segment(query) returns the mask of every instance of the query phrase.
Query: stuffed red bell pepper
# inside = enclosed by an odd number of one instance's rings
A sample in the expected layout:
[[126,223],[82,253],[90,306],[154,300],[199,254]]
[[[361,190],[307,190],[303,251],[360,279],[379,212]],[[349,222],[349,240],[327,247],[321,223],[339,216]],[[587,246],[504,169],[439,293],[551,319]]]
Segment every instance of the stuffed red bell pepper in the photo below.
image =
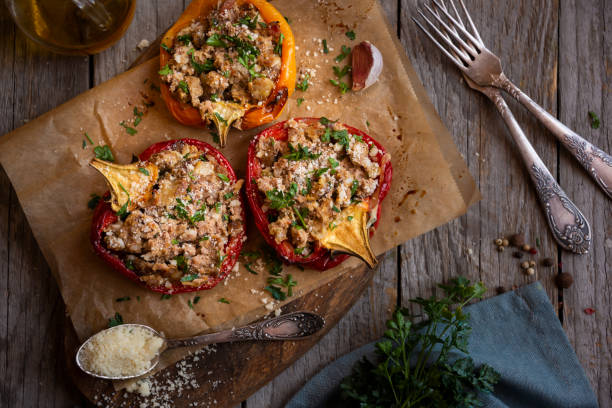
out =
[[162,38],[160,56],[160,72],[162,96],[171,114],[181,123],[192,126],[207,126],[213,122],[219,131],[220,145],[224,146],[229,128],[232,124],[239,129],[250,129],[272,121],[280,114],[295,86],[296,67],[295,58],[295,43],[291,28],[281,13],[265,0],[193,0],[178,20]]
[[154,291],[168,294],[211,289],[233,270],[246,237],[244,207],[240,191],[244,180],[238,180],[227,159],[209,144],[193,139],[181,139],[157,143],[148,148],[138,157],[139,161],[128,165],[120,165],[96,159],[91,163],[106,179],[111,191],[98,205],[94,213],[91,235],[91,240],[95,251],[100,257],[123,275]]
[[360,130],[325,118],[298,118],[279,123],[263,131],[252,140],[249,148],[246,187],[247,197],[258,228],[266,240],[285,261],[323,270],[338,265],[350,255],[358,256],[372,267],[377,262],[370,248],[369,238],[378,224],[381,212],[381,203],[390,188],[392,169],[389,155],[379,143]]

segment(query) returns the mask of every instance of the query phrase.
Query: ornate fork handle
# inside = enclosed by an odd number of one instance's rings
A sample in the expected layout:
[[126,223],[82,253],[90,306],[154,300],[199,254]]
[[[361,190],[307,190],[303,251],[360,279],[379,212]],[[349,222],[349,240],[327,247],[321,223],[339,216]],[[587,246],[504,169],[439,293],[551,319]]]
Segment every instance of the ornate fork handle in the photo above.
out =
[[590,143],[570,129],[541,107],[515,85],[502,73],[494,83],[495,86],[506,91],[522,104],[539,120],[544,124],[571,153],[589,173],[609,198],[612,198],[612,156]]
[[307,312],[295,312],[266,320],[238,328],[189,338],[179,339],[171,339],[167,340],[168,348],[211,344],[238,341],[265,340],[299,340],[310,336],[316,333],[324,326],[325,322],[321,316]]
[[590,246],[591,234],[589,223],[581,212],[569,198],[552,176],[526,137],[498,90],[494,88],[486,87],[480,90],[494,102],[510,131],[517,145],[536,188],[539,200],[543,208],[553,236],[562,247],[573,252],[583,254],[588,252]]

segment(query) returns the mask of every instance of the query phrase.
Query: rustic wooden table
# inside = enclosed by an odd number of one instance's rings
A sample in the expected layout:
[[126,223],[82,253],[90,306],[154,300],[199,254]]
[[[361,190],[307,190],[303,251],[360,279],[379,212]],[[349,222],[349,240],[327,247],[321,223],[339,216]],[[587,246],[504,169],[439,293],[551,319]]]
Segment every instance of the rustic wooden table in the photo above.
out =
[[[586,174],[542,126],[512,100],[508,102],[534,146],[570,197],[592,223],[594,241],[590,254],[581,257],[561,251],[553,241],[513,143],[494,107],[481,96],[469,90],[456,70],[416,30],[411,18],[416,8],[415,0],[382,0],[383,6],[439,113],[469,165],[484,198],[470,209],[467,215],[411,241],[384,255],[370,287],[348,314],[318,344],[282,374],[243,403],[243,407],[279,407],[314,374],[333,359],[381,336],[385,319],[398,304],[406,305],[410,297],[431,295],[436,283],[461,274],[484,281],[493,296],[498,285],[508,288],[540,280],[545,287],[595,391],[602,407],[612,407],[612,286],[607,275],[612,257],[612,205]],[[612,90],[612,0],[525,0],[507,1],[466,0],[488,48],[504,57],[506,74],[538,102],[573,129],[608,152],[612,152],[612,105],[607,102]],[[64,307],[59,292],[36,243],[6,174],[0,169],[0,290],[5,299],[0,304],[0,407],[53,407],[84,406],[88,404],[65,376],[62,354]],[[16,128],[90,88],[124,71],[140,51],[135,46],[143,39],[153,40],[178,17],[188,1],[149,0],[138,2],[135,19],[124,37],[113,47],[94,57],[68,57],[51,54],[26,39],[12,22],[5,7],[0,5],[0,135]],[[575,278],[571,289],[559,291],[552,281],[561,268],[538,268],[535,276],[525,276],[509,253],[497,253],[493,239],[522,229],[533,244],[538,239],[542,256],[550,256]],[[595,111],[601,119],[601,128],[591,129],[588,111]],[[585,314],[584,308],[595,308],[595,314]]]

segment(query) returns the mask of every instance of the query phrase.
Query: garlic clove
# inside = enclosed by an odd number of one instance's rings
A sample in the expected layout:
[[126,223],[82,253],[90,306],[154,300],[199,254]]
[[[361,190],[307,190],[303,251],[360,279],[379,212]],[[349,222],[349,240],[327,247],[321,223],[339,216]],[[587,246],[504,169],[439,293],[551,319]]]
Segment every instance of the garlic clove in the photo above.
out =
[[358,91],[364,89],[374,84],[378,79],[382,71],[383,65],[383,59],[381,53],[374,45],[367,41],[364,41],[353,48],[352,55],[352,91]]

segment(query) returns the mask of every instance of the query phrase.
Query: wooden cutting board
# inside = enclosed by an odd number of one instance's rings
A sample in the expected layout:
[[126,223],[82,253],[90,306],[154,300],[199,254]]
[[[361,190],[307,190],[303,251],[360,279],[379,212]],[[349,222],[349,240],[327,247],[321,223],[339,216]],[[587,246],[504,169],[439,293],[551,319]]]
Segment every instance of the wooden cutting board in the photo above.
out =
[[[184,388],[180,393],[178,389],[164,391],[164,395],[172,402],[171,406],[178,408],[190,407],[192,402],[198,402],[198,407],[212,406],[231,407],[246,399],[293,363],[321,339],[340,319],[360,297],[370,282],[374,272],[362,266],[350,273],[351,279],[346,278],[347,274],[288,304],[282,308],[282,313],[302,310],[314,312],[324,317],[326,322],[324,329],[312,337],[301,341],[281,342],[241,342],[222,344],[215,346],[216,351],[186,358],[178,365],[172,365],[154,375],[153,379],[158,383],[173,382],[185,372],[198,384],[197,388]],[[81,372],[76,365],[74,359],[79,343],[70,320],[66,318],[65,333],[65,354],[68,373],[80,391],[94,404],[102,400],[105,407],[138,407],[147,400],[135,393],[116,392],[111,382],[93,378]]]

